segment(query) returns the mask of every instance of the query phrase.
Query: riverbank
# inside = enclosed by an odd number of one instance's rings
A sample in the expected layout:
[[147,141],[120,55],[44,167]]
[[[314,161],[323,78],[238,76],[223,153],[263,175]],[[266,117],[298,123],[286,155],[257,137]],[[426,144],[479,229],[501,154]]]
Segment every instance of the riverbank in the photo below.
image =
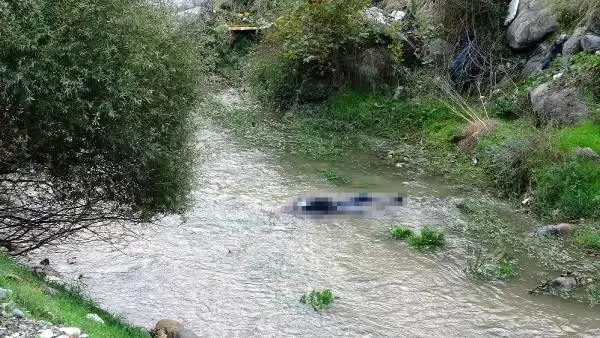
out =
[[18,264],[5,255],[0,255],[0,294],[4,309],[3,314],[0,318],[1,335],[9,337],[35,337],[39,334],[44,334],[39,337],[50,338],[62,334],[66,334],[72,337],[111,337],[150,337],[149,333],[144,329],[131,326],[121,318],[100,308],[79,290],[45,279],[41,276],[32,272],[26,267]]

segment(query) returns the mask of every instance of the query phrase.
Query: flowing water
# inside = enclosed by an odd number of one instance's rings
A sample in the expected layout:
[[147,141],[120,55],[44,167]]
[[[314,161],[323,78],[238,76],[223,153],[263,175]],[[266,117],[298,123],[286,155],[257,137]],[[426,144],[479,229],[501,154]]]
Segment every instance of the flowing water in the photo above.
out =
[[[104,308],[123,315],[131,323],[150,328],[159,318],[179,319],[200,335],[213,337],[290,336],[330,337],[337,336],[430,336],[449,337],[522,336],[527,337],[600,336],[600,320],[597,309],[587,305],[544,296],[529,296],[526,291],[536,285],[536,280],[518,278],[509,282],[479,283],[468,279],[463,272],[465,254],[458,239],[449,236],[446,248],[430,253],[421,253],[399,241],[389,240],[388,227],[392,223],[439,226],[462,217],[454,206],[452,192],[437,181],[407,181],[393,171],[377,171],[368,167],[347,167],[345,173],[371,190],[379,192],[401,192],[408,196],[407,204],[376,219],[303,219],[279,213],[278,208],[294,197],[319,192],[331,194],[349,192],[329,184],[315,174],[321,164],[262,152],[237,141],[208,122],[201,129],[199,146],[203,159],[195,192],[195,206],[185,217],[167,219],[161,226],[137,229],[144,237],[130,243],[121,252],[101,243],[47,249],[35,255],[47,257],[64,276],[73,278],[82,273],[89,294]],[[329,287],[338,298],[331,308],[319,313],[298,301],[302,293]],[[74,264],[67,263],[74,256]]]

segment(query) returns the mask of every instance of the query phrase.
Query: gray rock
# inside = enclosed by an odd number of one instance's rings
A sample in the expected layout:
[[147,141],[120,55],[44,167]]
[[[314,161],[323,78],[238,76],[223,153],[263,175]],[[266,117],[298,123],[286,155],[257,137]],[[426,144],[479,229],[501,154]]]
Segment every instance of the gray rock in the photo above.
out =
[[15,318],[24,318],[25,316],[24,312],[17,308],[16,308],[11,311],[11,315]]
[[577,156],[595,161],[599,161],[600,163],[600,155],[593,150],[592,148],[588,147],[584,147],[582,148],[578,148],[574,150],[574,152]]
[[55,336],[54,332],[50,329],[46,329],[39,333],[39,338],[51,338]]
[[452,45],[446,41],[440,38],[436,38],[430,42],[427,46],[426,50],[426,54],[434,63],[439,64],[446,64],[452,57],[453,51],[454,49]]
[[549,236],[553,235],[556,236],[566,236],[570,235],[572,231],[573,225],[568,223],[561,223],[554,225],[548,225],[537,228],[536,233],[537,236]]
[[506,20],[505,18],[504,26],[507,26],[513,21],[517,14],[518,9],[520,2],[519,0],[511,0],[509,4],[507,15]]
[[384,28],[388,26],[391,21],[389,17],[385,14],[383,10],[377,7],[368,7],[363,12],[363,18],[369,23],[375,26],[380,28]]
[[74,337],[72,336],[78,337],[82,333],[80,328],[74,327],[63,327],[59,329],[60,332],[68,336]]
[[514,49],[523,49],[533,46],[541,41],[548,35],[556,30],[559,26],[556,16],[552,11],[547,0],[522,0],[520,2],[517,15],[507,28],[507,37],[510,47]]
[[528,77],[537,73],[542,70],[542,62],[551,49],[550,45],[546,43],[543,43],[538,46],[536,50],[533,54],[527,61],[522,71],[522,77]]
[[192,331],[188,329],[183,329],[176,332],[175,333],[173,337],[176,338],[199,338],[199,336],[197,335]]
[[592,52],[600,51],[600,36],[598,36],[590,34],[586,34],[581,40],[581,44],[583,49],[588,52]]
[[104,324],[104,320],[98,315],[94,313],[90,313],[86,315],[86,317],[87,319],[92,320],[96,322]]
[[10,292],[6,289],[0,288],[0,301],[5,299],[8,294]]
[[410,5],[410,0],[386,0],[382,1],[381,6],[385,11],[390,12],[404,10]]
[[588,115],[588,109],[582,97],[576,88],[551,88],[549,83],[545,83],[533,89],[530,94],[530,98],[533,108],[539,119],[545,125],[555,123],[565,125],[570,125],[575,124],[585,119]]
[[585,32],[585,28],[577,28],[569,38],[565,42],[563,46],[563,54],[568,55],[575,54],[582,50],[581,41],[582,38]]

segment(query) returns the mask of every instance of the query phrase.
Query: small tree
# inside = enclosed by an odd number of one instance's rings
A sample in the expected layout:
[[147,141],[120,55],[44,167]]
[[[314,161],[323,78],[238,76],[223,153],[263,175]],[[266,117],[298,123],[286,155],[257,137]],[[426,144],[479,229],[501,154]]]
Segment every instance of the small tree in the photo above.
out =
[[191,112],[198,94],[200,77],[208,67],[202,45],[175,20],[175,14],[165,7],[149,4],[142,0],[54,0],[0,0],[0,133],[0,240],[6,245],[19,240],[31,248],[47,243],[59,236],[115,219],[148,220],[161,213],[182,212],[185,208],[191,181],[192,158],[190,142],[192,134]]

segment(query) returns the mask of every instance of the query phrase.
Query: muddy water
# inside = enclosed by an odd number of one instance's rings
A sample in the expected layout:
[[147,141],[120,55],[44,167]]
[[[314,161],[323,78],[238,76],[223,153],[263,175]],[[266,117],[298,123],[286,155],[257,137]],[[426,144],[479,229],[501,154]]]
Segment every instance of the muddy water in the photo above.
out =
[[[81,274],[90,295],[108,310],[121,314],[134,324],[149,327],[162,318],[178,319],[201,335],[214,337],[287,336],[331,337],[336,336],[436,336],[443,337],[524,336],[528,337],[600,336],[600,317],[597,310],[585,305],[547,297],[533,297],[526,294],[536,281],[519,279],[506,283],[476,283],[466,278],[463,272],[464,254],[458,239],[449,236],[447,248],[434,253],[419,253],[400,242],[390,240],[386,231],[390,223],[439,226],[460,217],[447,190],[437,182],[412,182],[390,173],[370,171],[366,168],[348,169],[345,173],[371,190],[381,192],[400,191],[410,196],[406,206],[389,212],[377,219],[312,220],[279,214],[276,209],[291,198],[313,192],[344,193],[314,174],[316,164],[299,160],[290,161],[244,146],[208,123],[203,125],[199,147],[203,154],[193,209],[182,219],[168,219],[159,227],[137,229],[143,236],[118,252],[101,243],[65,248],[53,248],[36,254],[48,257],[62,274],[73,278]],[[298,302],[300,295],[313,289],[331,288],[338,298],[329,310],[320,314]],[[74,258],[74,265],[66,262]]]

